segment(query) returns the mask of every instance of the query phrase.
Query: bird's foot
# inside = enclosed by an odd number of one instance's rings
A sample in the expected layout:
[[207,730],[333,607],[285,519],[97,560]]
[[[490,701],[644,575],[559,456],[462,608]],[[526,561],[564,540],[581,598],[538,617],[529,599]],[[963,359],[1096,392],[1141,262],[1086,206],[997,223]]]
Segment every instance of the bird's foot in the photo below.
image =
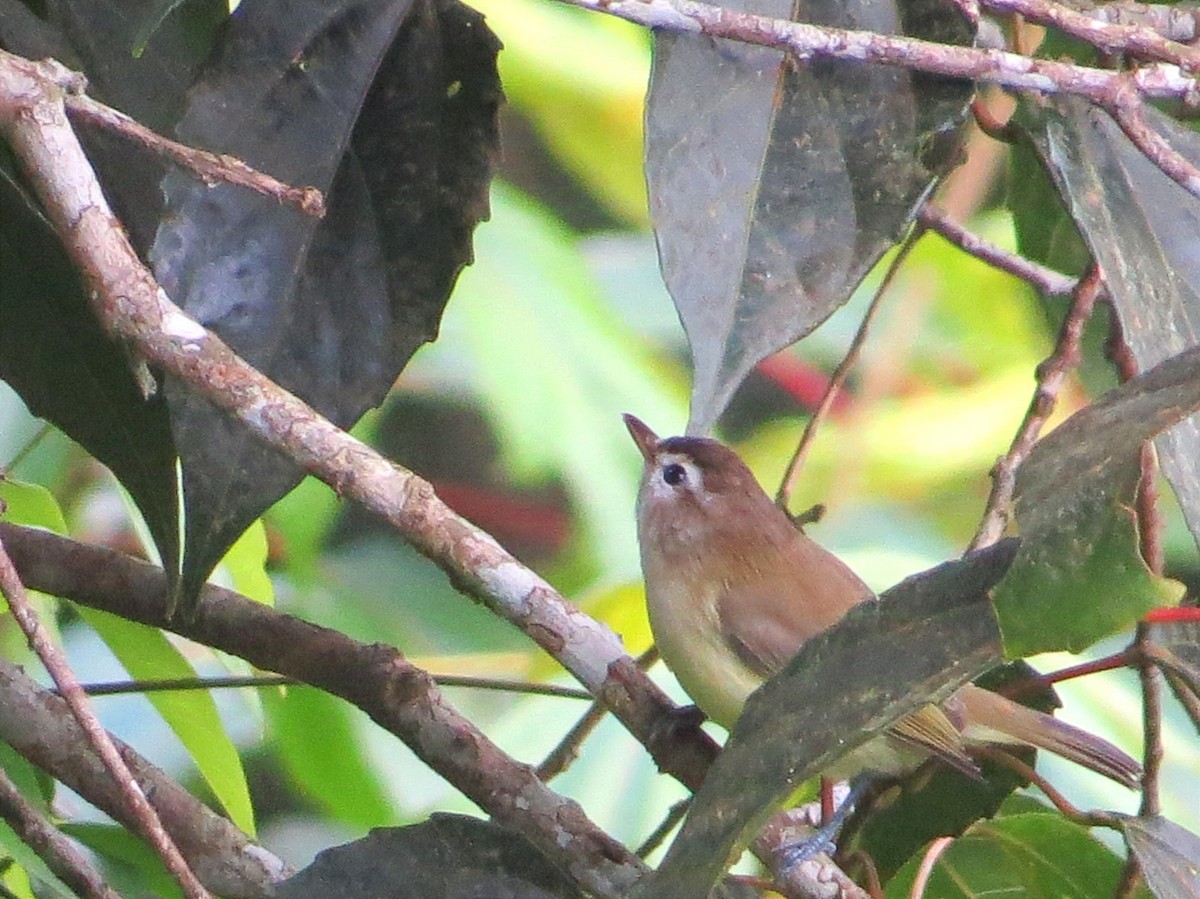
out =
[[855,805],[871,786],[871,780],[865,776],[861,776],[852,781],[849,792],[833,814],[823,821],[821,826],[808,837],[802,840],[780,846],[775,853],[779,867],[786,869],[802,862],[819,853],[832,853],[836,848],[835,839],[844,823],[853,811]]

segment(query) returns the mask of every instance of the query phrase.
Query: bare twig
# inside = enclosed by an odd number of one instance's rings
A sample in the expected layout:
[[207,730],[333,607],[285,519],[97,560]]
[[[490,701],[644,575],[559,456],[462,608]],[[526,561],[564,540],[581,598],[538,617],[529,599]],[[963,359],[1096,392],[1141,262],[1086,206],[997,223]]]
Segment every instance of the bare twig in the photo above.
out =
[[679,824],[686,814],[692,800],[688,797],[674,804],[668,811],[661,822],[636,850],[638,857],[644,859],[659,847],[662,843]]
[[936,839],[928,846],[923,856],[909,893],[909,899],[923,899],[928,883],[938,859],[953,844],[955,837],[944,836]]
[[[824,58],[871,62],[1000,85],[1010,89],[1042,94],[1077,94],[1109,112],[1133,143],[1175,181],[1195,195],[1200,197],[1200,170],[1144,122],[1143,99],[1174,97],[1192,105],[1200,100],[1200,81],[1175,63],[1152,63],[1132,71],[1113,71],[986,48],[941,44],[900,36],[833,28],[742,13],[694,0],[560,0],[566,3],[613,15],[653,28],[702,34],[791,51],[801,59]],[[1193,49],[1151,38],[1152,31],[1139,30],[1136,42],[1145,49],[1151,47],[1195,66]]]
[[[270,687],[299,684],[296,679],[279,675],[259,675],[253,676],[199,677],[151,680],[133,680],[83,685],[84,692],[91,697],[159,692]],[[581,700],[592,700],[591,694],[583,690],[554,684],[536,683],[500,678],[487,678],[469,675],[430,675],[440,687],[456,687]]]
[[1197,92],[1197,81],[1172,64],[1151,64],[1133,73],[1122,73],[1052,60],[1033,59],[1019,54],[990,49],[939,44],[906,37],[820,26],[740,13],[694,0],[559,0],[567,4],[613,15],[652,28],[703,34],[753,44],[791,50],[802,59],[825,57],[891,65],[932,73],[999,84],[1011,89],[1037,92],[1077,94],[1100,104],[1110,101],[1114,88],[1129,75],[1137,92],[1146,97],[1187,97]]
[[1078,2],[1074,4],[1082,13],[1102,22],[1118,24],[1136,24],[1152,29],[1169,40],[1190,44],[1200,39],[1200,8],[1195,3],[1183,2],[1167,5],[1155,3],[1131,2],[1127,0],[1100,3]]
[[1069,820],[1084,827],[1102,827],[1119,831],[1122,826],[1122,816],[1115,813],[1104,811],[1084,811],[1075,806],[1058,790],[1043,777],[1032,767],[999,746],[985,744],[971,747],[972,754],[994,761],[1007,767],[1040,789],[1055,808]]
[[1099,104],[1106,110],[1132,143],[1166,175],[1195,196],[1200,197],[1200,170],[1185,156],[1173,147],[1162,134],[1150,127],[1145,118],[1145,102],[1131,84],[1117,85],[1111,100]]
[[74,673],[47,633],[31,606],[24,586],[0,538],[0,590],[7,600],[14,619],[55,683],[73,715],[87,735],[89,742],[116,783],[142,834],[162,859],[168,870],[189,899],[211,899],[210,895],[192,871],[134,778],[109,736],[93,713]]
[[1200,47],[1194,47],[1165,38],[1152,28],[1133,23],[1102,22],[1095,17],[1048,0],[979,0],[981,7],[991,12],[1003,14],[1021,14],[1027,21],[1052,27],[1085,41],[1108,53],[1127,53],[1150,59],[1173,63],[1188,71],[1200,71]]
[[[1157,456],[1152,442],[1148,441],[1142,445],[1140,453],[1140,474],[1136,507],[1140,550],[1147,567],[1156,574],[1162,573],[1164,563],[1163,534],[1165,524],[1158,506],[1158,490],[1157,481],[1158,469]],[[1119,315],[1113,313],[1110,322],[1110,330],[1105,346],[1106,357],[1113,363],[1122,384],[1138,374],[1138,365],[1132,350],[1125,339]]]
[[845,354],[830,378],[822,399],[808,420],[800,440],[786,469],[775,498],[776,504],[787,513],[791,496],[800,477],[806,457],[818,430],[827,417],[852,368],[856,363],[871,326],[897,273],[924,231],[923,226],[918,223],[907,235],[890,264],[873,297]]
[[1006,250],[974,234],[955,221],[944,211],[934,204],[927,202],[918,213],[918,221],[929,230],[935,232],[965,252],[1028,283],[1045,296],[1068,296],[1078,285],[1078,280],[1032,261],[1018,254]]
[[84,899],[120,899],[120,895],[107,885],[102,875],[71,840],[64,835],[35,805],[26,799],[4,770],[0,767],[0,814],[22,841],[31,847],[59,879]]
[[1056,404],[1058,395],[1070,371],[1077,366],[1080,358],[1080,342],[1084,328],[1091,315],[1102,285],[1102,274],[1094,263],[1077,285],[1070,308],[1063,321],[1053,353],[1037,368],[1038,384],[1025,418],[1008,451],[994,466],[992,472],[993,483],[982,521],[969,547],[969,552],[993,544],[1002,536],[1012,513],[1011,505],[1017,470],[1031,450]]
[[128,116],[82,93],[83,76],[72,74],[65,82],[68,88],[65,97],[66,106],[72,118],[109,130],[130,140],[170,162],[189,170],[208,184],[222,182],[243,187],[293,206],[308,215],[320,218],[326,213],[323,192],[312,186],[295,187],[254,169],[241,160],[227,154],[217,154],[185,145],[160,135]]
[[[1161,814],[1160,775],[1163,758],[1161,690],[1162,676],[1153,658],[1149,627],[1143,622],[1138,628],[1135,645],[1144,656],[1139,670],[1143,699],[1143,738],[1144,742],[1143,761],[1142,794],[1139,810],[1140,817],[1151,817]],[[1130,853],[1125,863],[1114,897],[1126,899],[1134,894],[1142,875],[1136,853]]]

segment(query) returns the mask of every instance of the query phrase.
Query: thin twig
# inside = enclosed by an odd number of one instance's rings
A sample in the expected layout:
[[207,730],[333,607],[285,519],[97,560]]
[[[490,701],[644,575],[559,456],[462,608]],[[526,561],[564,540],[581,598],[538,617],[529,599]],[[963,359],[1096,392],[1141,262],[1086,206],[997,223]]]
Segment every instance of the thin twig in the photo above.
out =
[[1054,807],[1070,821],[1084,827],[1102,827],[1119,831],[1122,826],[1122,816],[1117,814],[1105,811],[1084,811],[1075,806],[1058,790],[1043,777],[1032,767],[999,746],[985,744],[971,747],[972,754],[994,761],[1007,767],[1040,789]]
[[53,873],[77,894],[85,899],[121,899],[118,893],[108,886],[100,872],[69,838],[64,835],[35,805],[25,798],[4,770],[0,767],[0,815],[10,825],[17,836],[41,857]]
[[909,893],[909,899],[923,899],[930,877],[939,858],[955,841],[955,837],[943,836],[934,840],[927,848],[923,856]]
[[324,196],[320,190],[311,186],[295,187],[254,169],[241,160],[228,154],[218,154],[188,146],[162,136],[126,115],[80,92],[70,92],[64,100],[72,118],[111,131],[132,141],[161,157],[190,171],[207,184],[222,182],[242,187],[294,206],[307,215],[320,218],[325,214]]
[[[1139,463],[1141,468],[1136,507],[1140,551],[1147,566],[1154,573],[1161,574],[1164,566],[1163,531],[1165,526],[1161,512],[1158,507],[1157,458],[1152,442],[1148,441],[1141,447]],[[1119,316],[1115,314],[1111,316],[1109,333],[1105,346],[1105,354],[1116,369],[1119,380],[1123,383],[1137,376],[1139,367],[1133,352],[1125,338]]]
[[165,829],[157,814],[136,782],[109,736],[93,713],[74,673],[48,635],[29,602],[25,588],[0,539],[0,590],[7,600],[15,620],[57,686],[64,700],[87,735],[90,743],[119,787],[129,808],[134,815],[143,835],[162,859],[167,869],[189,899],[211,899],[211,895],[199,881]]
[[0,475],[10,472],[24,461],[32,451],[36,449],[48,434],[54,430],[54,426],[48,422],[44,422],[35,432],[18,450],[6,466],[0,466]]
[[1052,27],[1085,41],[1107,53],[1124,53],[1176,64],[1185,70],[1194,72],[1200,70],[1200,47],[1189,46],[1166,38],[1151,28],[1133,23],[1106,23],[1086,14],[1063,5],[1045,0],[979,0],[981,7],[994,13],[1022,15],[1027,21]]
[[838,394],[856,363],[872,324],[897,273],[924,231],[924,227],[918,223],[908,234],[899,247],[876,291],[845,354],[830,378],[820,402],[808,420],[799,442],[786,470],[775,498],[776,504],[787,513],[793,491],[799,481],[805,460],[819,428],[824,422],[833,406]]
[[1018,698],[1044,691],[1052,685],[1088,675],[1135,665],[1140,657],[1135,647],[1130,647],[1102,658],[1062,668],[1056,671],[1024,677],[1004,685],[998,692],[1009,698]]
[[1200,170],[1144,122],[1142,99],[1174,97],[1193,104],[1200,96],[1198,80],[1174,63],[1152,63],[1132,71],[1113,71],[986,48],[941,44],[900,36],[827,27],[737,12],[694,0],[559,0],[564,3],[614,15],[651,28],[727,38],[745,43],[790,50],[800,59],[828,58],[877,63],[948,76],[998,84],[1010,89],[1045,94],[1076,94],[1107,110],[1135,145],[1170,177],[1195,195],[1200,197]]
[[[1143,622],[1138,627],[1135,644],[1143,653],[1143,661],[1139,670],[1143,701],[1143,738],[1144,742],[1143,761],[1142,794],[1139,810],[1139,817],[1152,817],[1161,814],[1160,775],[1163,758],[1161,690],[1162,676],[1148,651],[1151,644],[1149,626]],[[1117,887],[1114,893],[1115,899],[1126,899],[1134,894],[1141,877],[1140,867],[1136,854],[1131,852],[1127,858]]]
[[559,0],[564,3],[623,18],[650,28],[727,38],[745,43],[791,50],[802,60],[825,57],[896,66],[936,74],[998,84],[1011,89],[1037,92],[1077,94],[1097,103],[1109,102],[1116,86],[1128,76],[1135,89],[1146,98],[1185,98],[1196,93],[1196,81],[1173,64],[1149,64],[1130,74],[985,48],[940,44],[913,38],[814,25],[737,12],[694,0]]
[[926,202],[918,215],[918,221],[929,230],[935,232],[960,249],[996,268],[1013,275],[1029,284],[1043,295],[1053,297],[1070,295],[1078,284],[1078,280],[1030,260],[1019,254],[1004,249],[976,235],[951,218],[946,212],[931,202]]
[[1200,169],[1187,157],[1172,146],[1163,135],[1151,127],[1146,121],[1144,100],[1132,84],[1125,83],[1117,86],[1111,100],[1099,104],[1105,109],[1132,143],[1165,174],[1194,196],[1200,197]]
[[1016,472],[1035,444],[1042,429],[1052,413],[1068,373],[1078,365],[1080,358],[1080,342],[1084,328],[1091,315],[1102,286],[1102,276],[1098,266],[1093,264],[1078,283],[1069,309],[1063,321],[1053,352],[1037,369],[1038,384],[1023,422],[1006,454],[998,460],[992,471],[992,486],[981,523],[967,551],[974,551],[994,543],[1002,536],[1012,514],[1011,504],[1016,481]]
[[644,859],[659,847],[662,843],[679,824],[686,814],[692,801],[692,797],[688,797],[672,805],[665,817],[650,835],[634,850],[638,857]]
[[[1161,801],[1159,787],[1160,775],[1164,752],[1162,740],[1162,714],[1161,675],[1152,660],[1148,656],[1140,668],[1143,702],[1144,754],[1143,764],[1142,796],[1139,814],[1144,817],[1157,816],[1161,811]],[[1144,623],[1138,627],[1137,642],[1141,644],[1149,642],[1148,629]]]
[[[91,697],[159,692],[270,687],[292,685],[302,683],[294,678],[278,675],[256,675],[251,676],[197,677],[150,680],[130,680],[83,685],[84,692]],[[486,678],[469,675],[431,674],[433,680],[440,686],[446,686],[581,700],[592,700],[591,694],[584,690],[555,684],[537,683],[498,678]]]

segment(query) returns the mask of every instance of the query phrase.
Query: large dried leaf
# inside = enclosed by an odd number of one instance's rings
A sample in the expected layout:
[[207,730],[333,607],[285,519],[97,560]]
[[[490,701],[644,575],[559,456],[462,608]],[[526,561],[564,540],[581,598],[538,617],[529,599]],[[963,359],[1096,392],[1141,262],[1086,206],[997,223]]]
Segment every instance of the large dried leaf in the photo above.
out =
[[[1200,200],[1165,175],[1131,143],[1110,117],[1078,98],[1061,97],[1025,109],[1020,119],[1032,137],[1090,251],[1101,267],[1126,339],[1140,368],[1146,369],[1200,342]],[[1155,441],[1164,472],[1176,494],[1190,530],[1200,546],[1200,416],[1194,416],[1169,430]],[[1146,110],[1148,122],[1180,153],[1200,165],[1200,135],[1152,108]]]
[[906,581],[883,594],[880,602],[858,606],[841,622],[808,643],[785,668],[751,696],[729,740],[694,799],[684,826],[659,869],[639,883],[632,895],[641,899],[693,899],[704,896],[776,808],[801,783],[923,704],[940,699],[999,660],[999,633],[989,605],[989,591],[1008,569],[1016,547],[1011,540],[961,561],[951,562]]
[[1136,858],[1146,882],[1158,899],[1200,899],[1200,836],[1162,817],[1142,818],[1126,819],[1123,828],[1127,845]]
[[[228,185],[209,186],[177,173],[166,180],[167,210],[152,253],[157,275],[174,300],[263,372],[345,427],[381,400],[417,346],[433,338],[454,278],[470,258],[470,230],[485,214],[499,93],[495,64],[496,43],[478,16],[454,0],[342,0],[281,0],[243,5],[233,18],[213,62],[194,89],[178,132],[187,142],[236,156],[290,183],[318,186],[329,194],[329,214],[320,222],[288,206]],[[213,567],[245,527],[300,480],[301,470],[179,383],[168,381],[166,388],[183,467],[186,532],[181,597],[193,596]]]
[[[707,432],[749,370],[764,357],[808,333],[848,299],[855,286],[905,229],[915,208],[953,158],[953,132],[973,91],[970,83],[921,75],[892,67],[826,60],[800,64],[780,51],[664,30],[656,33],[646,129],[647,181],[662,270],[690,340],[695,371],[689,432]],[[817,0],[748,0],[724,4],[733,10],[966,44],[972,32],[953,5],[933,0]]]
[[1013,658],[1058,649],[1080,650],[1111,633],[1132,626],[1147,610],[1179,598],[1181,586],[1151,574],[1140,556],[1132,508],[1139,475],[1138,454],[1141,444],[1200,409],[1200,346],[1165,361],[1107,394],[1103,399],[1077,413],[1037,444],[1018,472],[1015,504],[1023,542],[1013,569],[997,589],[995,603],[1007,654]]
[[80,280],[54,229],[12,173],[0,163],[0,323],[0,377],[19,394],[32,413],[54,424],[110,469],[137,504],[167,566],[179,564],[179,520],[176,456],[166,406],[161,397],[145,398],[131,370],[131,357],[104,333],[89,308]]
[[277,899],[374,899],[386,896],[392,899],[426,899],[432,897],[462,899],[582,899],[582,892],[522,837],[495,824],[465,816],[439,814],[422,824],[402,828],[378,829],[354,843],[322,851],[310,866],[276,887]]

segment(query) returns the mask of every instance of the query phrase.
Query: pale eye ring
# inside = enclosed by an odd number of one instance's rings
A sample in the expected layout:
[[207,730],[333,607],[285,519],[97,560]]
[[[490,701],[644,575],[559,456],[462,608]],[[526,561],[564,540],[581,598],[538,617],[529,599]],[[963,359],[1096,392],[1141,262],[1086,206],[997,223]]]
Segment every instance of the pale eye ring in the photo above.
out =
[[663,481],[670,486],[678,486],[687,480],[687,473],[685,467],[678,463],[670,463],[663,466],[661,476]]

